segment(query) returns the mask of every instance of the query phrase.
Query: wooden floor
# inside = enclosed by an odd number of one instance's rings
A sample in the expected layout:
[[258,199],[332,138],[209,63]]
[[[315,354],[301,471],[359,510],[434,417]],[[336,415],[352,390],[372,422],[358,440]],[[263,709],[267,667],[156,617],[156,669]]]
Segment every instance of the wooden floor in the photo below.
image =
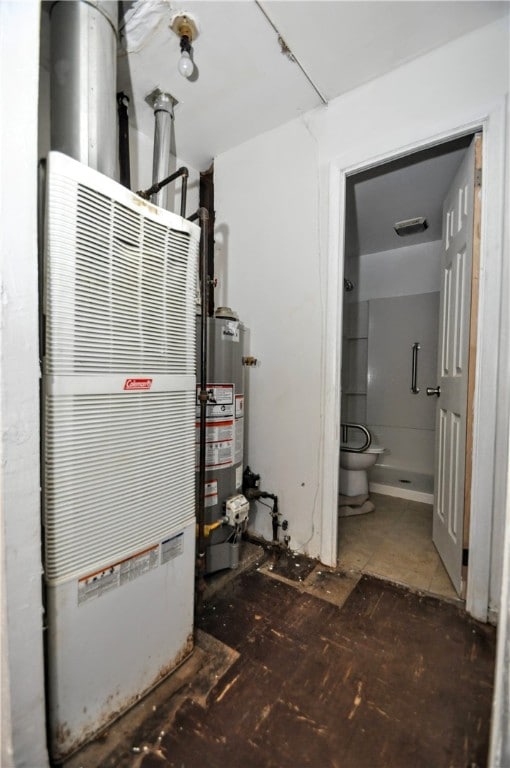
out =
[[469,620],[456,605],[424,596],[366,575],[353,579],[291,556],[279,564],[256,565],[232,579],[203,604],[198,618],[203,638],[219,648],[225,649],[226,666],[215,666],[205,682],[197,672],[182,686],[174,705],[160,692],[157,707],[145,700],[146,719],[112,748],[105,741],[103,757],[97,749],[76,756],[73,765],[89,768],[112,766],[138,768],[306,768],[481,768],[486,765],[491,704],[495,638],[495,628]]

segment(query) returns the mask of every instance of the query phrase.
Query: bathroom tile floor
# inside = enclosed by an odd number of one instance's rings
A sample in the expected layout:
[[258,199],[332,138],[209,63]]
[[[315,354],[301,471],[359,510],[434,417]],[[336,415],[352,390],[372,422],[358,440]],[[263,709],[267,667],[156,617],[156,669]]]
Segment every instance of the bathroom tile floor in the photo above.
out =
[[450,600],[459,600],[432,541],[432,505],[374,493],[370,497],[375,505],[375,512],[364,515],[339,518],[338,533],[339,542],[338,553],[338,564],[342,570],[373,575],[383,579]]

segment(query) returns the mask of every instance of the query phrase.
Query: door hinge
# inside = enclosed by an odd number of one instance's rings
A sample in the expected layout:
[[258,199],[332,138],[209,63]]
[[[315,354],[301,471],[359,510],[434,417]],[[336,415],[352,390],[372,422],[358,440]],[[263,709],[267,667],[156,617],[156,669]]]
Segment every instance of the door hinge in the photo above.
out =
[[481,187],[482,185],[482,168],[477,168],[475,169],[474,182],[476,187]]
[[463,548],[462,553],[462,566],[466,567],[468,566],[469,556],[469,549],[467,548]]

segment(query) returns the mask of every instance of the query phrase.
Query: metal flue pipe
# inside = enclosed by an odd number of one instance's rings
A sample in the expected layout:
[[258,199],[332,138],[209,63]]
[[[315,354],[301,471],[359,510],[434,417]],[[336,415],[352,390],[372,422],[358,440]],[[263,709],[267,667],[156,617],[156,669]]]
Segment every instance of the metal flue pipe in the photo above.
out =
[[105,0],[66,2],[62,0],[53,4],[51,11],[51,148],[64,153],[112,178],[115,178],[117,139],[116,90],[118,3],[114,0]]
[[[170,94],[166,93],[160,93],[156,98],[154,102],[155,129],[154,136],[153,165],[152,181],[154,185],[161,180],[169,176],[171,147],[172,123],[174,115],[173,108],[173,100]],[[151,202],[166,209],[168,204],[168,189],[165,185],[152,195]]]

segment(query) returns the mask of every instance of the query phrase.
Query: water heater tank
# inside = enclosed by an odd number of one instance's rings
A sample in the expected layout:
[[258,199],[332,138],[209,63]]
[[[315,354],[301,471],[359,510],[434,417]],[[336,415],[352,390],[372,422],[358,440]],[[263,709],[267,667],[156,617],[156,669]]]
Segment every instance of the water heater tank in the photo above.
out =
[[[217,309],[214,317],[208,318],[208,378],[207,382],[208,400],[206,412],[205,524],[207,538],[206,557],[206,572],[211,573],[221,569],[236,567],[238,563],[240,535],[248,513],[248,503],[240,496],[243,479],[243,455],[245,416],[245,396],[243,358],[244,354],[245,330],[237,316],[231,309],[223,307]],[[200,338],[200,317],[197,317],[197,362],[201,359]],[[197,405],[196,438],[197,457],[196,464],[198,471],[199,410]],[[197,369],[197,380],[201,375]]]

